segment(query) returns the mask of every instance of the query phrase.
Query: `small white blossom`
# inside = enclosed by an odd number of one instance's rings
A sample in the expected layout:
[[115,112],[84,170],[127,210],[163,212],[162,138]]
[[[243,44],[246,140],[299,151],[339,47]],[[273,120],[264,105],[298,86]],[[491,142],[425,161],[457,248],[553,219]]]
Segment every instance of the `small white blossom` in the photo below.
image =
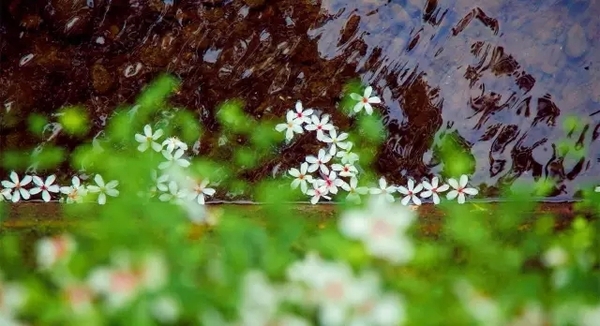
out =
[[150,146],[155,152],[160,152],[162,149],[162,145],[156,142],[163,134],[163,130],[159,129],[153,132],[151,126],[148,124],[144,126],[144,135],[140,134],[135,134],[135,140],[141,144],[136,148],[141,152],[145,152]]
[[319,119],[316,115],[312,115],[311,119],[311,123],[304,128],[309,131],[317,131],[317,139],[322,142],[324,138],[324,132],[334,130],[334,125],[329,122],[330,118],[329,114],[325,114]]
[[276,125],[275,129],[279,132],[286,131],[286,141],[288,142],[292,140],[294,136],[294,133],[300,134],[304,132],[302,126],[303,120],[297,119],[296,120],[294,111],[288,111],[286,116],[287,122]]
[[179,138],[175,137],[170,137],[168,138],[162,142],[162,146],[166,146],[166,150],[170,152],[172,152],[176,149],[181,149],[185,151],[189,149],[186,143],[182,142]]
[[560,246],[555,246],[545,251],[542,257],[542,260],[546,266],[551,267],[559,267],[567,263],[569,256],[568,252]]
[[11,189],[5,188],[7,189],[0,189],[0,202],[3,202],[7,200],[10,200],[12,197]]
[[329,151],[332,156],[335,156],[338,148],[340,149],[344,149],[344,150],[348,148],[348,143],[343,141],[347,139],[349,135],[346,133],[341,133],[339,136],[336,131],[337,130],[333,129],[329,131],[329,135],[324,135],[322,141],[326,143],[330,144],[330,149]]
[[308,184],[313,183],[313,179],[311,175],[307,174],[308,167],[308,163],[303,162],[300,167],[300,171],[296,168],[292,168],[287,172],[295,178],[291,184],[292,189],[296,189],[299,185],[300,186],[302,193],[306,194],[308,188]]
[[77,203],[81,203],[87,194],[86,188],[82,185],[80,180],[78,176],[73,176],[72,181],[72,186],[66,186],[60,187],[60,192],[67,195],[66,200],[67,204]]
[[360,203],[361,201],[360,195],[364,195],[368,193],[369,189],[365,187],[357,187],[358,183],[358,179],[356,177],[352,177],[349,183],[345,183],[341,185],[341,188],[348,192],[348,194],[346,198],[346,200],[357,203]]
[[469,195],[473,195],[473,196],[478,194],[478,190],[474,188],[467,187],[468,179],[467,175],[463,174],[460,178],[460,182],[455,179],[451,178],[448,180],[448,184],[454,189],[447,193],[447,199],[452,200],[458,197],[458,203],[462,205],[465,201],[465,194]]
[[310,118],[313,113],[313,109],[304,109],[302,104],[299,100],[295,105],[295,111],[296,109],[295,115],[295,119],[302,121],[304,123],[309,123],[311,122],[311,118]]
[[65,234],[39,240],[36,244],[37,264],[43,270],[51,268],[56,264],[69,258],[69,257],[75,250],[76,244],[72,237],[67,234]]
[[106,196],[117,197],[119,194],[119,190],[115,189],[119,183],[117,180],[113,180],[107,183],[104,182],[103,178],[100,174],[96,174],[94,178],[96,185],[89,185],[87,188],[88,191],[92,193],[98,193],[98,204],[103,205],[106,203]]
[[398,189],[394,186],[388,186],[386,180],[382,176],[379,180],[379,187],[380,188],[374,187],[370,189],[370,193],[376,195],[380,195],[384,197],[388,202],[393,202],[396,200],[395,199],[392,194],[393,193]]
[[406,231],[412,224],[416,218],[415,213],[404,206],[390,203],[377,197],[371,197],[365,210],[351,210],[344,213],[339,222],[339,229],[342,234],[351,239],[359,240],[364,244],[366,248],[373,256],[385,259],[395,264],[400,264],[408,262],[414,256],[414,248],[412,243],[406,235]]
[[0,272],[0,325],[15,326],[22,326],[26,325],[16,319],[20,309],[24,306],[27,300],[27,289],[20,285],[21,284],[4,282],[2,275]]
[[306,193],[308,196],[312,197],[311,200],[311,204],[315,204],[322,198],[329,200],[332,198],[328,196],[327,197],[328,191],[326,187],[327,186],[319,186],[316,182],[314,183],[313,184],[313,189],[308,189]]
[[337,194],[338,190],[338,187],[340,187],[344,184],[343,180],[339,179],[334,171],[332,171],[327,175],[323,176],[323,179],[318,179],[318,180],[314,182],[316,183],[320,186],[325,186],[328,192],[333,194]]
[[36,186],[30,189],[30,194],[35,195],[41,192],[42,194],[42,199],[46,202],[50,202],[51,198],[50,192],[54,193],[58,193],[60,190],[59,186],[53,184],[56,178],[56,175],[49,175],[44,182],[41,178],[37,176],[33,176],[33,181]]
[[168,169],[176,165],[184,168],[189,167],[191,163],[186,159],[182,157],[184,154],[184,150],[180,148],[173,153],[163,149],[162,153],[164,157],[167,161],[163,162],[159,164],[158,168],[162,170]]
[[170,174],[163,174],[160,176],[158,176],[158,172],[156,170],[152,170],[151,172],[151,176],[153,183],[153,184],[150,189],[150,197],[155,197],[158,193],[159,191],[164,192],[168,191],[168,184],[167,184],[170,178]]
[[329,169],[326,164],[332,159],[332,156],[328,154],[324,149],[320,149],[317,157],[312,155],[306,157],[306,162],[310,164],[308,168],[308,172],[311,173],[320,170],[324,174],[329,174]]
[[350,150],[352,146],[351,144],[346,150],[347,151],[338,151],[336,155],[336,157],[340,158],[342,164],[353,164],[359,160],[359,155],[350,151]]
[[353,109],[355,113],[359,112],[364,108],[365,112],[369,115],[373,114],[373,109],[371,104],[377,104],[381,103],[380,98],[375,96],[371,97],[372,91],[372,87],[368,86],[364,91],[362,96],[358,94],[354,93],[350,94],[350,97],[354,100],[358,101],[358,102]]
[[332,170],[337,171],[341,177],[352,177],[356,176],[357,173],[358,175],[358,171],[354,165],[348,163],[343,165],[339,164],[335,163],[337,164],[332,164]]
[[401,200],[402,205],[408,205],[412,201],[416,205],[421,205],[421,201],[417,195],[423,188],[423,184],[418,184],[415,186],[413,179],[409,179],[407,183],[407,187],[402,186],[398,186],[397,191],[402,194],[406,196]]
[[30,184],[33,178],[29,175],[25,175],[21,181],[16,172],[12,171],[10,175],[10,181],[5,180],[1,183],[3,187],[10,190],[12,194],[11,201],[14,203],[18,202],[22,198],[27,201],[30,197],[30,192],[22,187]]
[[180,304],[174,297],[164,295],[152,301],[151,308],[152,314],[156,320],[164,324],[169,324],[174,323],[178,320],[181,311]]
[[168,184],[168,191],[164,193],[159,196],[159,200],[165,202],[170,202],[181,203],[183,198],[186,198],[188,194],[182,188],[181,190],[176,181],[170,181]]
[[213,196],[216,192],[214,188],[209,188],[208,186],[210,182],[208,179],[198,179],[198,180],[189,178],[190,182],[190,188],[188,196],[188,200],[194,201],[195,200],[198,204],[203,205],[205,204],[205,196]]
[[423,198],[427,198],[432,197],[433,201],[436,205],[440,203],[440,199],[439,194],[449,189],[449,185],[445,184],[438,186],[439,181],[438,177],[433,177],[430,183],[426,181],[422,181],[422,184],[425,191],[421,192],[420,196]]

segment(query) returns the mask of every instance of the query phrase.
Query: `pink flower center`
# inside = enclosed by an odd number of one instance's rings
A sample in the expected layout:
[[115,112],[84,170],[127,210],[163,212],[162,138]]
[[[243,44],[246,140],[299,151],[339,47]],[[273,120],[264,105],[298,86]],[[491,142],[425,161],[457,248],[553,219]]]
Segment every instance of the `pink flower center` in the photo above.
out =
[[368,104],[368,98],[364,97],[363,96],[362,102],[366,104],[367,102]]
[[91,293],[89,289],[85,287],[81,286],[75,286],[68,288],[66,291],[66,295],[67,299],[72,305],[76,305],[85,303],[90,301],[91,299]]
[[318,125],[317,126],[317,130],[322,130],[322,125],[320,124]]
[[58,260],[65,256],[67,254],[68,250],[68,240],[63,237],[59,237],[57,238],[53,238],[51,241],[53,247],[55,252],[56,259]]
[[137,275],[129,271],[118,271],[114,272],[111,278],[111,289],[116,292],[132,292],[137,285],[137,281],[138,279]]
[[302,118],[303,117],[303,113],[299,112],[297,114],[297,118]]
[[328,298],[336,300],[341,300],[344,296],[345,292],[344,290],[344,286],[341,282],[337,281],[335,281],[327,284],[324,293]]
[[304,180],[305,176],[304,174],[300,174],[298,177],[299,180]]
[[381,219],[376,219],[372,225],[371,228],[371,232],[372,236],[377,237],[385,237],[392,236],[393,234],[393,229],[390,224],[385,221]]

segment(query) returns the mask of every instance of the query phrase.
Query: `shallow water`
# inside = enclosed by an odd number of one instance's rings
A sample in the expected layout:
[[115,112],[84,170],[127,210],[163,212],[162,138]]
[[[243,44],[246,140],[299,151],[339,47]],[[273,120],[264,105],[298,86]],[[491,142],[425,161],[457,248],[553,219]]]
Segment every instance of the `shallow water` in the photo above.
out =
[[[600,147],[597,140],[600,128],[600,0],[548,1],[544,2],[484,0],[478,2],[461,0],[440,2],[433,0],[382,1],[378,0],[269,1],[231,0],[194,1],[122,0],[55,0],[43,1],[11,0],[0,3],[0,102],[4,107],[1,113],[0,147],[10,149],[40,146],[39,142],[26,132],[26,115],[35,112],[48,115],[67,104],[85,104],[95,124],[87,138],[97,136],[116,105],[132,101],[143,85],[164,70],[181,77],[183,86],[172,102],[198,113],[208,131],[219,132],[213,109],[223,101],[238,95],[246,101],[246,110],[256,118],[281,120],[297,99],[332,114],[336,125],[343,129],[352,122],[335,108],[345,82],[356,77],[373,86],[385,104],[379,106],[390,134],[377,160],[377,168],[388,180],[400,184],[409,176],[416,178],[438,174],[443,168],[429,149],[441,133],[453,133],[473,156],[477,166],[472,180],[487,198],[497,196],[497,186],[550,177],[559,181],[551,199],[572,199],[578,187],[600,184]],[[304,136],[293,148],[285,149],[277,159],[252,172],[252,179],[270,176],[277,165],[281,172],[315,151],[319,145]],[[198,155],[227,158],[216,137],[205,136],[194,147]],[[52,125],[45,128],[45,142],[71,149],[78,144]],[[571,144],[588,148],[584,159],[558,155],[556,143],[567,136]],[[584,127],[569,135],[561,128],[568,115],[576,115]],[[64,177],[68,170],[63,165],[58,172]]]

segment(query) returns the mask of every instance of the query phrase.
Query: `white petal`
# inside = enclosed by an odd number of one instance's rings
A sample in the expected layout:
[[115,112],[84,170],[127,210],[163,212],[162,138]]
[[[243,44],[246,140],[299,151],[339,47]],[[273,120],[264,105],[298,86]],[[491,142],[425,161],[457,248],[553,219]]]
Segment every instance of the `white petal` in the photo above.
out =
[[373,90],[371,86],[367,86],[369,87],[366,87],[364,91],[364,95],[362,95],[366,98],[369,98],[371,96],[372,92],[372,90]]
[[362,102],[358,102],[358,104],[357,102],[353,108],[354,113],[355,112],[359,112],[363,109],[364,105],[364,103]]
[[43,191],[42,194],[42,198],[45,202],[49,202],[51,199],[51,197],[48,191]]
[[458,191],[454,190],[452,190],[447,193],[446,197],[448,200],[452,200],[456,198],[458,195]]
[[478,194],[478,190],[475,188],[464,188],[463,191],[465,193],[469,195],[470,195],[474,196]]
[[451,179],[448,179],[448,183],[452,188],[457,189],[459,188],[459,185],[457,180],[453,178],[449,178]]
[[98,197],[98,204],[100,205],[104,205],[106,202],[106,195],[104,193],[100,193]]
[[104,181],[101,175],[100,174],[96,174],[94,178],[94,179],[96,183],[99,187],[104,187],[105,185]]
[[351,93],[350,96],[353,100],[360,101],[362,101],[363,98],[364,97],[360,95],[355,93]]
[[148,124],[147,123],[144,127],[144,133],[146,137],[152,137],[152,129],[150,125]]
[[413,202],[417,205],[421,205],[422,203],[420,199],[416,196],[412,195],[414,196],[411,197]]
[[368,115],[372,115],[373,111],[373,110],[372,106],[368,103],[365,103],[364,105],[365,111]]
[[459,193],[458,196],[458,203],[460,204],[464,204],[465,200],[465,196],[464,193]]
[[468,179],[467,175],[463,175],[465,174],[461,175],[460,180],[460,187],[462,188],[466,187],[467,183],[468,183]]
[[402,198],[401,203],[402,205],[407,206],[411,199],[411,196],[406,196]]
[[440,193],[448,190],[449,189],[449,185],[445,184],[442,185],[437,188],[437,192]]

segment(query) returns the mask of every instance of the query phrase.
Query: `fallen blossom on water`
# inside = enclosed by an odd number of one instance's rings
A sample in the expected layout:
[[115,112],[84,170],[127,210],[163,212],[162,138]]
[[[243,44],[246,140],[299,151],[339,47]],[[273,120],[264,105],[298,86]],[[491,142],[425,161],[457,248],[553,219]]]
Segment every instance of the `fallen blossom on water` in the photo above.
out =
[[394,202],[395,200],[394,196],[392,194],[398,189],[394,186],[388,186],[387,181],[382,176],[379,180],[379,187],[374,187],[370,189],[370,193],[374,195],[378,195],[383,197],[384,198],[389,202]]
[[385,259],[395,264],[402,264],[408,262],[414,256],[414,247],[412,242],[406,234],[407,229],[412,225],[416,218],[415,213],[402,205],[390,203],[372,195],[369,200],[368,205],[365,209],[358,210],[350,210],[343,213],[338,223],[340,232],[348,238],[361,241],[369,253],[374,256],[380,258]]
[[71,186],[66,186],[60,187],[60,192],[66,195],[66,204],[78,203],[82,203],[84,198],[87,194],[87,188],[81,184],[79,177],[75,176],[72,178],[72,182]]
[[119,182],[116,180],[109,181],[108,183],[105,183],[102,176],[100,174],[96,174],[94,178],[96,185],[89,185],[86,189],[91,193],[98,193],[98,204],[103,205],[106,203],[107,198],[106,196],[116,197],[119,195],[119,191],[115,188],[118,186]]
[[320,170],[324,174],[329,174],[329,169],[326,164],[332,159],[332,156],[327,153],[324,149],[320,149],[316,157],[312,155],[306,157],[306,162],[310,164],[308,167],[308,172],[311,173]]
[[322,141],[330,145],[329,151],[330,155],[335,156],[337,152],[338,148],[344,150],[348,148],[348,144],[344,141],[350,136],[346,133],[342,133],[338,135],[336,129],[330,130],[328,135],[323,135]]
[[349,95],[353,100],[358,101],[353,108],[353,112],[357,113],[364,109],[367,114],[370,115],[374,112],[371,104],[377,104],[381,103],[381,99],[375,96],[371,96],[373,90],[371,86],[366,87],[362,96],[359,94],[353,93]]
[[344,165],[336,163],[331,166],[332,170],[338,172],[341,177],[355,177],[358,172],[357,168],[353,165],[348,163],[349,164],[344,164]]
[[329,200],[332,198],[328,196],[328,191],[326,186],[318,186],[316,182],[314,183],[313,184],[314,189],[308,189],[306,193],[307,195],[311,197],[311,202],[312,204],[316,204],[322,198]]
[[175,137],[170,137],[163,141],[162,145],[167,151],[172,152],[177,149],[181,149],[185,151],[189,149],[186,143],[182,142],[179,138]]
[[423,189],[423,185],[419,183],[415,186],[413,179],[409,179],[407,183],[407,187],[401,186],[397,186],[397,191],[405,196],[401,201],[402,205],[408,205],[412,201],[416,205],[421,205],[421,201],[418,197],[417,194]]
[[306,194],[308,188],[308,184],[313,183],[313,177],[307,173],[308,169],[308,163],[304,162],[300,165],[300,169],[295,168],[291,168],[288,173],[295,178],[291,184],[292,189],[296,189],[299,185],[302,193]]
[[22,187],[29,184],[32,180],[32,176],[26,174],[21,180],[16,172],[12,171],[10,175],[10,181],[6,180],[1,182],[2,186],[11,191],[11,201],[14,203],[18,202],[21,198],[27,201],[30,197],[30,192]]
[[56,179],[56,175],[49,175],[45,181],[38,176],[33,176],[33,183],[37,186],[30,189],[29,192],[32,196],[40,193],[42,194],[42,198],[45,202],[49,202],[51,199],[50,193],[58,193],[60,190],[60,186],[53,184]]
[[175,166],[183,167],[184,168],[189,167],[191,163],[187,159],[183,158],[184,153],[183,149],[180,148],[174,151],[174,153],[163,149],[162,153],[166,161],[160,163],[158,167],[161,170],[169,169]]
[[300,134],[304,132],[302,125],[303,121],[296,119],[293,111],[288,111],[286,116],[287,122],[276,125],[275,128],[279,133],[285,131],[285,136],[287,143],[293,139],[295,133]]
[[325,136],[324,132],[333,130],[334,128],[333,124],[330,123],[330,117],[328,114],[324,114],[320,119],[316,115],[312,115],[310,123],[306,125],[305,129],[308,131],[316,131],[316,136],[319,141],[323,141]]
[[295,105],[295,110],[294,115],[295,113],[295,119],[302,121],[304,123],[310,123],[311,121],[311,117],[314,111],[313,109],[304,109],[301,101],[298,101]]
[[447,183],[454,189],[449,191],[447,194],[447,199],[452,200],[456,198],[459,204],[464,204],[466,195],[471,195],[473,196],[478,194],[478,190],[474,188],[467,187],[468,181],[468,176],[463,174],[458,182],[456,179],[450,178]]
[[167,186],[167,191],[163,193],[159,196],[159,200],[165,202],[173,202],[179,204],[183,201],[183,199],[187,197],[188,194],[184,191],[186,190],[180,188],[176,181],[170,181]]
[[422,181],[422,183],[424,190],[420,195],[423,198],[427,198],[432,197],[433,201],[436,205],[440,203],[440,199],[439,194],[449,189],[449,185],[445,184],[439,186],[439,181],[438,177],[433,177],[430,183],[426,181]]
[[349,182],[350,183],[345,183],[341,185],[341,188],[348,192],[348,194],[346,198],[346,200],[357,203],[360,203],[361,201],[360,195],[364,195],[368,193],[369,189],[365,187],[358,187],[358,180],[356,177],[352,177]]
[[205,204],[205,197],[208,196],[208,197],[212,196],[216,193],[215,189],[208,187],[211,182],[207,179],[198,179],[188,178],[189,185],[188,188],[188,200],[192,201],[196,201],[198,204],[203,205]]

